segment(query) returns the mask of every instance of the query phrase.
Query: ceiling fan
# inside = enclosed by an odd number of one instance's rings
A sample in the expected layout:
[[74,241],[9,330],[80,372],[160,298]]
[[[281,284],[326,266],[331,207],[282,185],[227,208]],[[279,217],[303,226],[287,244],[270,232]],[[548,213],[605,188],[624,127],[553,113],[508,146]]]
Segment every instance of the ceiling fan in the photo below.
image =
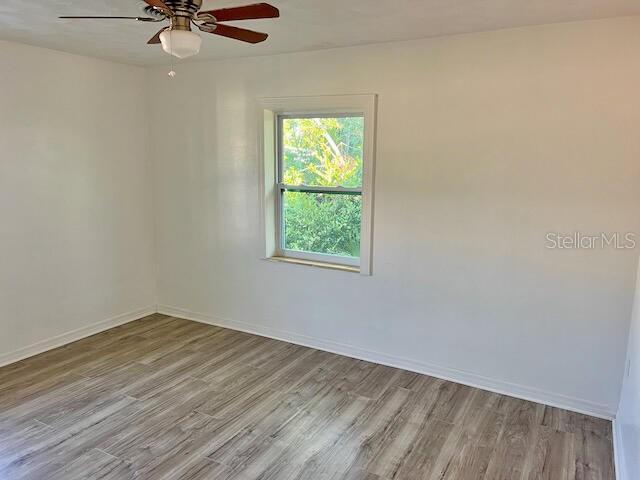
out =
[[125,19],[143,22],[161,22],[169,20],[171,24],[163,28],[149,40],[147,44],[161,44],[164,52],[182,59],[198,54],[202,41],[201,37],[190,29],[192,24],[203,32],[222,36],[253,44],[263,42],[268,38],[267,34],[219,23],[228,21],[271,18],[279,17],[279,10],[271,5],[263,3],[205,11],[201,11],[202,0],[144,0],[145,5],[143,10],[147,16],[140,17],[104,16],[61,16],[62,19]]

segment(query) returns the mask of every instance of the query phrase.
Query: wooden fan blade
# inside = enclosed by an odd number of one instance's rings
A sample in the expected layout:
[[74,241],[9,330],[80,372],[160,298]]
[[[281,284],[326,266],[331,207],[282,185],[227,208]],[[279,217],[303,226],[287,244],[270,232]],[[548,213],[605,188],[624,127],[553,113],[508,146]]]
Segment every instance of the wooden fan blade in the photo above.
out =
[[144,0],[147,4],[153,7],[157,7],[157,8],[171,12],[171,9],[165,4],[163,0]]
[[198,27],[203,31],[214,34],[254,44],[262,42],[268,38],[268,34],[221,24],[206,24],[206,23]]
[[161,33],[162,33],[168,29],[170,27],[165,27],[156,33],[156,34],[146,43],[150,45],[155,44],[160,44],[161,42],[160,37]]
[[145,22],[155,22],[159,20],[148,17],[135,17],[113,16],[61,16],[57,18],[64,19],[122,19],[135,20]]
[[246,20],[253,19],[274,18],[279,17],[279,10],[275,7],[266,3],[259,3],[244,6],[205,11],[200,12],[200,14],[209,15],[214,17],[216,21],[223,21]]

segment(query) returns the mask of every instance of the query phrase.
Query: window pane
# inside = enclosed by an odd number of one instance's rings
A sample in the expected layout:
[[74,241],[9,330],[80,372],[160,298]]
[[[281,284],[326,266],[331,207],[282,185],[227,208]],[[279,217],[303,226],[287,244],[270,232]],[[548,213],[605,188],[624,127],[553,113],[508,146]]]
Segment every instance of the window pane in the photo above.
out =
[[356,257],[360,256],[360,237],[362,200],[360,195],[296,192],[284,191],[283,196],[283,247],[288,250]]
[[358,188],[362,187],[362,171],[364,128],[364,119],[362,116],[323,118],[282,118],[282,164],[281,181],[289,185],[336,186]]

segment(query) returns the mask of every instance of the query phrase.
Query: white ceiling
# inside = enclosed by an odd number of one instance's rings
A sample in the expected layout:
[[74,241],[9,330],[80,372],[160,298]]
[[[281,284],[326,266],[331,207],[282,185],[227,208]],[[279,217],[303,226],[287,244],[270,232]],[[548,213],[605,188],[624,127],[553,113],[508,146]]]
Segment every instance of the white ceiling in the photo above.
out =
[[[234,24],[267,32],[271,37],[263,44],[251,45],[204,33],[205,40],[198,60],[260,55],[402,40],[530,25],[640,14],[640,0],[270,0],[281,12],[281,19],[238,22]],[[159,46],[147,46],[146,42],[159,28],[160,24],[146,24],[133,21],[101,20],[74,21],[57,19],[57,15],[140,15],[140,0],[0,0],[0,38],[74,53],[142,65],[169,63]],[[204,7],[209,9],[256,2],[260,0],[204,0]]]

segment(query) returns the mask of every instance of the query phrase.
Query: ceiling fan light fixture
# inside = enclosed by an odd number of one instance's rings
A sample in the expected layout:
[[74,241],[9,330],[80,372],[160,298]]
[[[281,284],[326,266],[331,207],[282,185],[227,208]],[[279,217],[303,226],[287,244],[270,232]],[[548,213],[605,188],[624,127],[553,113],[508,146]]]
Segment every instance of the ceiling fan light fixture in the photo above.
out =
[[200,50],[202,42],[202,38],[197,33],[186,30],[166,30],[160,34],[160,40],[164,51],[169,54],[181,59],[187,58],[198,54]]

